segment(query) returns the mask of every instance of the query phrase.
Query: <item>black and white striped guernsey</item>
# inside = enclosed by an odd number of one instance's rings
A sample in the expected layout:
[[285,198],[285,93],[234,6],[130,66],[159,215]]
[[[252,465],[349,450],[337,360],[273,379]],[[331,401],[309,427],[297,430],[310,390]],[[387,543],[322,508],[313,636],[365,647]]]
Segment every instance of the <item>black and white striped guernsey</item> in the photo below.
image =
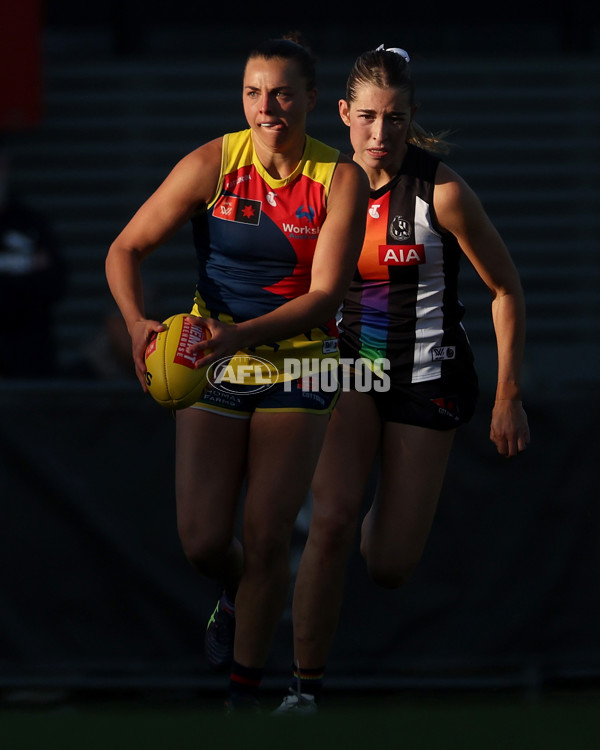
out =
[[454,377],[473,372],[473,355],[462,322],[464,308],[458,297],[459,260],[462,252],[455,237],[438,226],[433,207],[434,182],[439,159],[424,150],[409,144],[400,172],[385,186],[371,193],[365,238],[356,273],[343,304],[340,328],[342,356],[354,359],[360,357],[374,363],[378,360],[389,360],[388,372],[393,384],[401,385]]

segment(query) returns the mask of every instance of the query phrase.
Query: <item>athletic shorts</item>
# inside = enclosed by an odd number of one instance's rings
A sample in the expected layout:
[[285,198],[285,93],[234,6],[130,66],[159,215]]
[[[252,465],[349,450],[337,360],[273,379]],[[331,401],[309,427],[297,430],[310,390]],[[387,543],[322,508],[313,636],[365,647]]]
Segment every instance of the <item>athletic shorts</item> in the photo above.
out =
[[392,385],[389,390],[380,392],[372,389],[365,391],[374,401],[380,417],[384,421],[408,424],[438,430],[450,430],[468,422],[474,414],[479,394],[477,381],[454,383],[435,380],[420,383],[397,386]]
[[300,378],[286,383],[273,384],[259,390],[255,385],[236,385],[226,390],[209,385],[198,402],[191,407],[240,419],[248,419],[256,412],[268,413],[295,412],[322,415],[331,414],[339,395],[339,388],[331,391],[316,387],[310,378]]

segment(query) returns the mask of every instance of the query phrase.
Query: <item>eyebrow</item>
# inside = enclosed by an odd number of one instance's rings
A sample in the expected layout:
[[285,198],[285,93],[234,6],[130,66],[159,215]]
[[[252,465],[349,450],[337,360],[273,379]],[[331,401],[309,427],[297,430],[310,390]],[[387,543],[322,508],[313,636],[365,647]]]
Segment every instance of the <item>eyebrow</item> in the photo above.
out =
[[[269,91],[293,92],[293,87],[288,85],[283,85],[279,86],[275,86]],[[261,87],[259,86],[255,86],[248,84],[244,88],[248,90],[255,91],[260,91]]]
[[[377,113],[374,109],[364,108],[358,108],[355,110],[359,113],[368,114],[372,115]],[[389,112],[385,113],[386,115],[399,116],[405,116],[407,112],[394,110]]]

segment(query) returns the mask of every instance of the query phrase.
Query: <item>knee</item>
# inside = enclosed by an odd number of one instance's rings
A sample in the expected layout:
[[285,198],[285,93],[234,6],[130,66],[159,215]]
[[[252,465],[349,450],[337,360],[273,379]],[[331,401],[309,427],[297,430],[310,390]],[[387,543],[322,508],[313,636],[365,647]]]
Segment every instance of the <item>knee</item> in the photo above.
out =
[[244,569],[246,574],[254,573],[266,577],[270,577],[275,574],[288,569],[291,541],[291,530],[284,529],[254,528],[245,527],[244,532]]
[[366,561],[369,576],[374,583],[382,588],[389,589],[397,589],[403,586],[411,577],[418,563],[418,559],[404,558],[391,560],[381,559],[373,559],[367,556]]
[[330,498],[325,503],[316,492],[313,499],[313,506],[309,536],[311,542],[317,544],[319,548],[325,552],[334,551],[348,544],[353,540],[357,524],[357,502],[352,498],[341,496]]
[[229,554],[232,540],[231,535],[220,534],[205,528],[200,528],[192,524],[178,524],[179,537],[183,552],[190,563],[201,572],[209,574],[215,569],[220,567]]

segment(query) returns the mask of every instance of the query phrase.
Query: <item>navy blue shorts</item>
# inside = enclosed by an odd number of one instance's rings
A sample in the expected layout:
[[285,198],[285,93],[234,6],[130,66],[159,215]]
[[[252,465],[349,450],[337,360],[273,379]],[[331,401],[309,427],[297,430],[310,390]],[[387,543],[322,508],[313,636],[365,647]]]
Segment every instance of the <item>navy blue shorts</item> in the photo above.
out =
[[209,385],[198,402],[191,407],[240,419],[248,419],[256,412],[270,413],[285,412],[296,412],[327,415],[331,413],[339,396],[339,388],[330,391],[316,386],[310,378],[300,378],[286,383],[276,383],[260,389],[252,385],[235,385],[235,387],[219,388]]

